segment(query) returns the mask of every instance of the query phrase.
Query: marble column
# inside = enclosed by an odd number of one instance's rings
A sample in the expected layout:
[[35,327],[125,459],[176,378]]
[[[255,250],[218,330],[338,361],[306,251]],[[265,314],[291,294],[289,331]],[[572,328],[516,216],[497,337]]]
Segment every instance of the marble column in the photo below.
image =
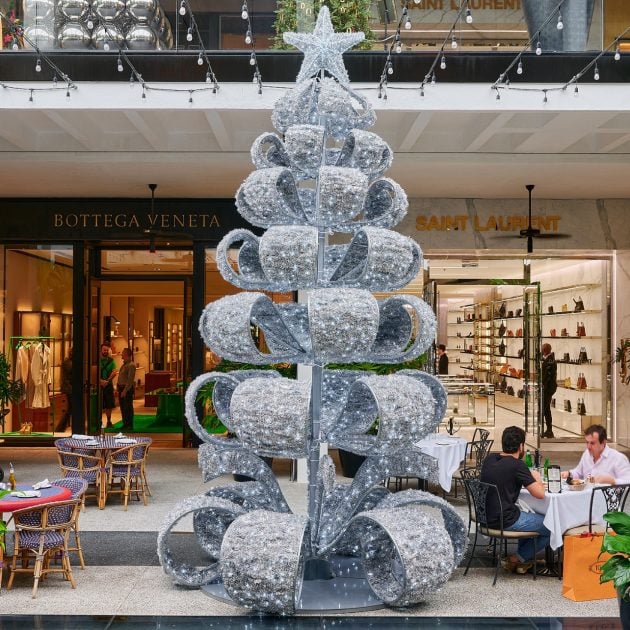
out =
[[[615,304],[614,312],[616,316],[613,322],[614,332],[613,342],[616,348],[622,340],[630,338],[630,250],[617,250],[614,274],[615,284],[614,288]],[[630,386],[622,383],[619,373],[619,364],[613,364],[612,373],[615,382],[612,393],[615,406],[616,426],[616,440],[619,445],[630,448]]]

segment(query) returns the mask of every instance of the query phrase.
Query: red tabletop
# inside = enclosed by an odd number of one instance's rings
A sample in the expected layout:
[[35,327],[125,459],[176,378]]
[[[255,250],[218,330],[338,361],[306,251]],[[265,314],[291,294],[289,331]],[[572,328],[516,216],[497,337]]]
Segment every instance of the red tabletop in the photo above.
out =
[[[11,512],[24,508],[31,507],[52,502],[68,500],[72,498],[72,493],[68,488],[57,486],[53,486],[46,488],[40,490],[42,496],[33,498],[20,498],[9,495],[0,498],[0,513]],[[32,486],[25,484],[17,484],[17,490],[33,490]]]

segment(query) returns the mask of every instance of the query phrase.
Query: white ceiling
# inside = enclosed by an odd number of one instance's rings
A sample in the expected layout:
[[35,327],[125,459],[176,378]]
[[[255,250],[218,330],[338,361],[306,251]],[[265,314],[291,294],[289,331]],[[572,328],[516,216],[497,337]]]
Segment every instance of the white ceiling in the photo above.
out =
[[[251,84],[225,84],[218,95],[195,93],[193,105],[188,102],[187,86],[177,85],[185,92],[169,93],[148,92],[148,99],[141,99],[138,87],[130,89],[128,84],[82,84],[69,100],[62,93],[36,92],[33,103],[28,102],[28,92],[4,90],[0,104],[0,196],[149,197],[147,183],[158,183],[157,197],[232,197],[242,180],[253,169],[249,154],[251,142],[262,132],[273,130],[270,119],[272,105],[286,87],[266,88],[260,97]],[[630,87],[623,85],[589,85],[581,88],[579,99],[565,93],[550,93],[548,105],[543,105],[540,93],[508,92],[497,102],[488,85],[446,84],[430,87],[424,100],[414,89],[390,90],[388,100],[378,99],[373,85],[355,87],[367,96],[377,111],[378,120],[373,130],[387,140],[395,151],[394,165],[387,175],[398,181],[413,198],[523,198],[525,183],[536,183],[539,198],[630,198]]]

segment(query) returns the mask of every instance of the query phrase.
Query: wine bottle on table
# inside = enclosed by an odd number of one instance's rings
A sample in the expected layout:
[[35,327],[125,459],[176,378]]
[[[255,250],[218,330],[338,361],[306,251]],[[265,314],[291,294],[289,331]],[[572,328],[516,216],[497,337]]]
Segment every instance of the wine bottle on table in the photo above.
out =
[[16,481],[14,468],[12,463],[10,463],[9,473],[9,477],[8,479],[10,490],[13,491],[16,489]]
[[529,469],[533,468],[533,463],[531,453],[529,449],[526,452],[525,459],[524,457],[524,462]]

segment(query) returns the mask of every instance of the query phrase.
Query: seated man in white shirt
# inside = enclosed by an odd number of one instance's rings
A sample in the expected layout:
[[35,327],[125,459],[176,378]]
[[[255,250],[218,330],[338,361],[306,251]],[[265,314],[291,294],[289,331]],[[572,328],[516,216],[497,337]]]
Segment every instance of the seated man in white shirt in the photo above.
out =
[[[570,471],[573,477],[581,479],[590,479],[593,483],[610,484],[614,485],[619,484],[630,483],[630,463],[626,455],[607,446],[607,435],[605,427],[598,425],[591,425],[585,430],[586,448],[577,467]],[[561,474],[564,479],[570,474],[566,471]]]

